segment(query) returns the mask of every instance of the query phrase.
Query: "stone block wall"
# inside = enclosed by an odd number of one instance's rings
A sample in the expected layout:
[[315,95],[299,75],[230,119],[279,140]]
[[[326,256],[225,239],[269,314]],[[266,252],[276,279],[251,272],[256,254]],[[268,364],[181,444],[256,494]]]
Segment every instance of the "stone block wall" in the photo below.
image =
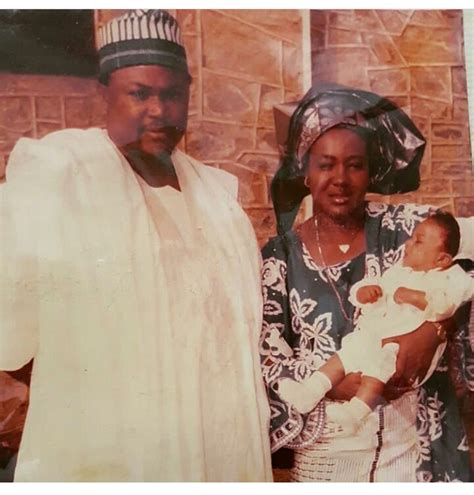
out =
[[98,90],[98,82],[89,79],[74,77],[34,75],[20,75],[0,73],[0,179],[4,174],[5,166],[13,146],[20,137],[41,137],[51,132],[68,127],[75,127],[84,128],[103,125],[105,108]]
[[231,172],[239,178],[240,187],[239,200],[250,217],[257,233],[258,240],[262,245],[274,232],[274,218],[269,197],[269,183],[278,166],[278,154],[274,136],[273,105],[299,97],[303,91],[302,30],[302,17],[298,10],[176,10],[176,14],[182,29],[193,79],[189,126],[184,145],[186,152],[208,164]]
[[[462,11],[427,11],[330,10],[311,12],[311,31],[313,80],[330,80],[379,92],[399,103],[413,118],[429,141],[422,166],[423,185],[418,192],[409,196],[386,198],[390,201],[410,200],[435,203],[463,215],[474,213],[474,186],[468,128],[466,87],[462,42]],[[303,14],[296,10],[173,10],[181,25],[193,79],[188,132],[182,146],[186,151],[210,165],[229,170],[240,178],[240,201],[253,221],[261,245],[274,231],[274,220],[269,197],[269,183],[279,163],[275,141],[272,110],[274,104],[297,99],[307,88],[303,87]],[[0,74],[0,178],[14,143],[21,136],[38,137],[60,128],[103,126],[105,108],[95,80],[71,77]],[[124,11],[118,10],[100,10],[95,12],[97,25]]]
[[336,10],[318,11],[311,11],[312,81],[331,81],[380,93],[397,103],[411,116],[428,141],[421,168],[422,184],[418,192],[408,195],[399,195],[381,199],[393,202],[410,200],[438,205],[460,215],[474,215],[474,179],[472,171],[473,166],[469,134],[466,80],[463,46],[462,10]]

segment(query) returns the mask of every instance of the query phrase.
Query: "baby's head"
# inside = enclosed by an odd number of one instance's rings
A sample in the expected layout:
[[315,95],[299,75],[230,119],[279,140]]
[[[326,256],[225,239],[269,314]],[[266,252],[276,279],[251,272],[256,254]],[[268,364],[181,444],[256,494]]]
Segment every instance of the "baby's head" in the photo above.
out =
[[403,266],[411,268],[415,271],[426,271],[434,269],[439,269],[444,270],[450,266],[459,249],[460,239],[460,233],[459,226],[455,218],[450,213],[444,212],[438,212],[425,220],[416,227],[412,236],[405,244],[405,254],[403,260]]

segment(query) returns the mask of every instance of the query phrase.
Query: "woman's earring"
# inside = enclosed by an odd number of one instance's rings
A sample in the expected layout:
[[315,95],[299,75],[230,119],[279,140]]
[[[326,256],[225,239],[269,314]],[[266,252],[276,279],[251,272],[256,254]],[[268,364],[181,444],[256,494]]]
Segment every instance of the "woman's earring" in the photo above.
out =
[[309,189],[308,178],[309,177],[305,176],[304,181],[304,183],[305,187]]

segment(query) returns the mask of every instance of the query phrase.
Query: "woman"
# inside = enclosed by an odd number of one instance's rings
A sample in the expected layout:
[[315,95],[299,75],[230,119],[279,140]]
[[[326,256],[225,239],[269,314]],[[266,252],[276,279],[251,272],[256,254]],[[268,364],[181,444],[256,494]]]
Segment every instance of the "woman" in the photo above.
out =
[[[454,391],[445,366],[441,366],[424,386],[414,390],[409,386],[426,373],[436,348],[445,338],[446,325],[424,324],[413,333],[394,339],[400,346],[396,376],[386,388],[385,394],[392,402],[383,401],[367,419],[355,435],[347,436],[342,428],[325,415],[325,402],[351,399],[361,381],[358,374],[350,375],[308,414],[300,414],[278,396],[278,380],[288,377],[301,381],[308,377],[339,348],[342,337],[353,331],[357,315],[348,300],[349,288],[366,274],[379,275],[401,258],[404,243],[418,223],[430,213],[431,207],[411,205],[387,205],[365,201],[366,192],[389,194],[414,190],[419,186],[418,168],[425,146],[424,139],[408,117],[387,100],[370,93],[336,86],[311,88],[291,118],[285,157],[272,185],[272,193],[280,236],[270,240],[263,250],[264,327],[261,338],[262,365],[272,412],[271,440],[273,452],[286,445],[296,451],[292,479],[300,481],[467,481],[469,477],[469,457],[466,437],[460,420]],[[295,230],[290,230],[302,198],[310,192],[313,202],[313,216]]]

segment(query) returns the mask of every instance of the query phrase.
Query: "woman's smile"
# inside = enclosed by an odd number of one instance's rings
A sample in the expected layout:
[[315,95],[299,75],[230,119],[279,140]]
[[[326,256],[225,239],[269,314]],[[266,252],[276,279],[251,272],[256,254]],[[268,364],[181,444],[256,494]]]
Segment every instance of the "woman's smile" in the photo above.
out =
[[328,194],[329,198],[333,201],[334,204],[339,205],[344,205],[348,203],[350,199],[350,195],[345,193],[343,194],[337,193],[333,193],[335,194]]

